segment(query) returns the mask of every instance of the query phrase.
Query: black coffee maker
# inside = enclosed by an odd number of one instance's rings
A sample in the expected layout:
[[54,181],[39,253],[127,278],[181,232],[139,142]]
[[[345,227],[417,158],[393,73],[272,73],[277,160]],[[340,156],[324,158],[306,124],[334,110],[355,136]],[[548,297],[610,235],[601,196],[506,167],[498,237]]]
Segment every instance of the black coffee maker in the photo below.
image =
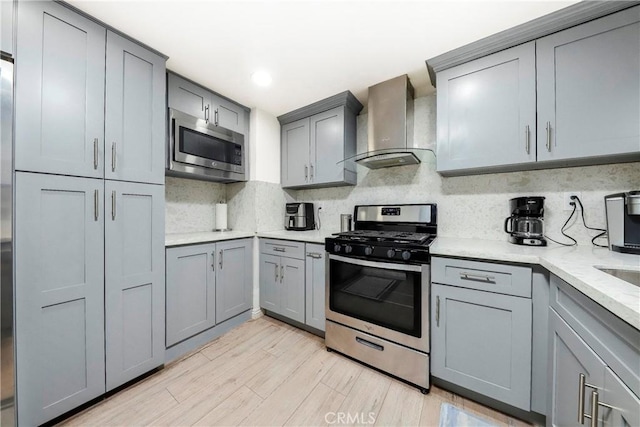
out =
[[511,216],[505,219],[504,227],[504,231],[509,234],[509,242],[520,245],[542,246],[546,246],[547,242],[544,236],[544,223],[543,219],[544,213],[544,197],[519,197],[514,198],[509,201]]

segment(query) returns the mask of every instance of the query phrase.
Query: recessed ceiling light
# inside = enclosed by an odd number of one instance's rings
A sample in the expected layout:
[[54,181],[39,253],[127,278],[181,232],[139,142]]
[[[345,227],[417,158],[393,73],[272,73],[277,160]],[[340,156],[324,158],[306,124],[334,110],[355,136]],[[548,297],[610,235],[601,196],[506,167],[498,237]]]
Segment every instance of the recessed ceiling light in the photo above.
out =
[[259,70],[254,72],[251,76],[252,81],[257,85],[262,87],[266,87],[270,85],[272,82],[272,78],[269,72],[268,72],[264,70]]

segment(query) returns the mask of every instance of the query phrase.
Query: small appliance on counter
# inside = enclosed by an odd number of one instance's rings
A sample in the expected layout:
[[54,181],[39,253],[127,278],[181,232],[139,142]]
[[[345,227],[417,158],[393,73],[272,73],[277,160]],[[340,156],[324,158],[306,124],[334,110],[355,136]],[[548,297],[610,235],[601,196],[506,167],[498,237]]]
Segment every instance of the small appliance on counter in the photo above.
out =
[[313,203],[287,203],[286,205],[284,221],[284,226],[286,230],[294,230],[298,231],[315,230],[314,205]]
[[605,211],[606,215],[609,249],[613,251],[625,253],[640,254],[640,191],[632,191],[624,193],[619,193],[605,196]]
[[544,236],[544,197],[518,197],[509,200],[511,215],[505,219],[504,227],[504,231],[509,234],[509,242],[520,245],[542,246],[546,246],[547,242]]

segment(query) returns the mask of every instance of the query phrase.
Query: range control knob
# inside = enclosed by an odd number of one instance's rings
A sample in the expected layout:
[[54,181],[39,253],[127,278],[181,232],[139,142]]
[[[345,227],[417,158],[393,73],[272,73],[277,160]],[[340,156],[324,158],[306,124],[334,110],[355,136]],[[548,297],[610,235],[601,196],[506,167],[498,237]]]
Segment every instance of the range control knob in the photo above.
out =
[[349,254],[350,253],[351,253],[353,249],[351,245],[346,245],[345,248],[345,253]]
[[395,255],[395,250],[393,249],[389,249],[387,252],[388,259],[389,258],[393,258]]
[[403,260],[408,261],[410,259],[411,255],[411,253],[410,252],[405,250],[406,251],[403,251],[401,255]]
[[334,252],[338,253],[339,251],[340,253],[341,247],[339,244],[334,244]]
[[369,256],[372,255],[373,251],[373,247],[371,246],[366,246],[364,250],[365,255]]

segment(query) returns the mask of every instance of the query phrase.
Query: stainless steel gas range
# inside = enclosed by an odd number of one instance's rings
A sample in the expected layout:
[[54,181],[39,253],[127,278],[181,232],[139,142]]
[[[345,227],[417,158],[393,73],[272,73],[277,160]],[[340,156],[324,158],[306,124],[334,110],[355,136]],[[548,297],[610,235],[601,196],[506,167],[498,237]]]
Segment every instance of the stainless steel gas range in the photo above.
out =
[[326,239],[325,248],[328,253],[326,283],[326,328],[325,341],[328,350],[334,350],[418,386],[424,394],[429,390],[429,304],[430,260],[429,247],[435,238],[437,230],[437,208],[435,204],[415,204],[411,205],[370,205],[356,206],[354,214],[354,231],[340,233]]

